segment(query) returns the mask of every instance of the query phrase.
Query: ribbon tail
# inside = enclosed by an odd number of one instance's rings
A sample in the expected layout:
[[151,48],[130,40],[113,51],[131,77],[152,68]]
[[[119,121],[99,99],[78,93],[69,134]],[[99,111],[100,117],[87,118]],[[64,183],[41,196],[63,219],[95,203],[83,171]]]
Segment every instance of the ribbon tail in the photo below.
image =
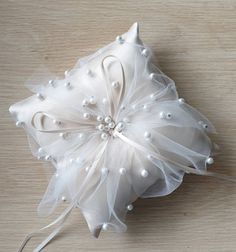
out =
[[49,244],[51,240],[59,233],[62,228],[64,224],[64,221],[63,223],[59,225],[60,226],[53,230],[53,231],[46,239],[33,250],[33,252],[40,252],[46,245],[47,247],[48,242]]
[[[25,247],[30,240],[32,238],[40,234],[44,231],[54,226],[58,225],[48,236],[45,240],[34,249],[33,252],[40,252],[61,230],[66,220],[69,216],[73,208],[77,206],[78,199],[78,195],[80,194],[83,187],[87,180],[85,180],[82,185],[81,188],[74,198],[72,202],[58,218],[46,226],[26,236],[17,252],[22,252]],[[100,160],[106,148],[107,144],[107,141],[98,154],[96,159],[93,164],[94,169],[95,168]],[[87,179],[90,178],[91,174],[90,174]]]
[[33,232],[30,234],[26,236],[17,252],[22,252],[25,247],[30,240],[32,238],[40,234],[44,231],[54,226],[59,224],[59,226],[55,228],[49,236],[39,245],[32,251],[34,252],[38,252],[42,250],[60,231],[62,228],[64,224],[64,223],[69,216],[75,204],[73,203],[54,221],[48,225],[42,228],[37,231]]

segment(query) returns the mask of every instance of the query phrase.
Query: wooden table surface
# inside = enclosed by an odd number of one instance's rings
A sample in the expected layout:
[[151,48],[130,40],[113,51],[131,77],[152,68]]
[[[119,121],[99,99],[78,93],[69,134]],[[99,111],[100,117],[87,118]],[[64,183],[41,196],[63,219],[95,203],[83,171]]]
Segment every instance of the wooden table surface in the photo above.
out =
[[[127,30],[134,21],[140,22],[140,33],[143,40],[152,47],[163,71],[175,80],[180,95],[206,115],[217,128],[218,134],[212,138],[221,146],[221,152],[210,170],[236,176],[236,31],[236,1],[231,0],[211,1],[181,0],[165,1],[149,0],[151,1],[133,0],[129,1],[83,0],[26,1],[2,0],[0,4],[0,135],[1,142],[0,149],[0,252],[16,251],[23,237],[30,232],[49,222],[49,219],[43,221],[37,217],[36,208],[43,194],[48,182],[43,163],[36,160],[31,156],[26,137],[22,129],[16,128],[8,112],[8,107],[13,103],[27,97],[30,93],[24,86],[24,82],[42,63],[51,71],[61,75],[67,69],[72,67],[78,58],[93,52]],[[84,220],[78,209],[73,212],[61,234],[44,249],[48,252],[77,251],[157,251],[170,252],[174,251],[227,252],[236,251],[236,184],[207,177],[186,175],[182,186],[172,194],[166,197],[135,201],[135,211],[127,215],[128,232],[121,234],[103,232],[98,239],[92,238]],[[25,251],[31,251],[42,240],[43,236],[32,240]]]

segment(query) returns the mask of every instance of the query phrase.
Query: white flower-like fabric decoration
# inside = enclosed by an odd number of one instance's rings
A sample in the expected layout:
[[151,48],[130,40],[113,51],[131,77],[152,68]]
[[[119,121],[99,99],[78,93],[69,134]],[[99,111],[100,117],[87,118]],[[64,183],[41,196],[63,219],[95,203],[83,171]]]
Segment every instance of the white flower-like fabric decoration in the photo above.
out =
[[28,134],[33,154],[40,159],[51,162],[55,170],[45,194],[38,208],[39,214],[45,216],[51,214],[58,204],[65,201],[81,209],[92,234],[97,237],[102,229],[121,232],[127,230],[124,221],[126,212],[133,209],[132,203],[139,197],[143,198],[161,196],[169,194],[181,184],[184,174],[189,173],[204,174],[208,164],[213,163],[212,152],[214,146],[207,134],[216,132],[213,125],[203,116],[178,96],[174,82],[153,65],[151,51],[140,39],[138,33],[138,24],[134,23],[127,33],[117,37],[115,41],[101,49],[94,54],[78,61],[73,69],[65,72],[65,79],[55,78],[32,88],[34,95],[10,107],[10,111],[15,119],[17,126],[22,126]]

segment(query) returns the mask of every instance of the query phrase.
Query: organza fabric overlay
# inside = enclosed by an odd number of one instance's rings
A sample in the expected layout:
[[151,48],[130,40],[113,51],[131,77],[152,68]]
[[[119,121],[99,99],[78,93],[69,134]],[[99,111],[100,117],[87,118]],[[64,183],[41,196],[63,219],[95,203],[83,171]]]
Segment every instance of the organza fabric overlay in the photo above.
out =
[[[98,231],[103,227],[120,232],[127,230],[124,221],[128,206],[139,197],[150,197],[163,196],[169,194],[181,184],[185,171],[183,167],[191,167],[199,171],[206,169],[206,161],[212,153],[213,146],[207,134],[216,132],[213,125],[201,114],[178,97],[174,82],[152,64],[152,54],[150,49],[140,41],[138,34],[138,27],[135,23],[127,33],[91,56],[79,60],[73,69],[67,72],[64,79],[54,77],[52,81],[44,80],[39,84],[31,83],[28,87],[36,94],[12,106],[10,110],[15,118],[26,129],[33,155],[51,162],[55,169],[45,194],[38,208],[39,215],[46,216],[51,214],[62,199],[72,202],[81,209],[92,233],[96,236]],[[108,116],[114,125],[104,122]]]

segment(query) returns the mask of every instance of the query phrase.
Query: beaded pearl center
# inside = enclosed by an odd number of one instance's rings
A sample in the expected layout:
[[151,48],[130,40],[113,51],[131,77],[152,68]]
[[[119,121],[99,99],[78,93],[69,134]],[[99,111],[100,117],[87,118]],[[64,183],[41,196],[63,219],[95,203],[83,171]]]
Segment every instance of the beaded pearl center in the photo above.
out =
[[97,119],[97,120],[99,123],[96,127],[101,133],[101,137],[104,141],[105,140],[110,136],[111,136],[114,130],[121,132],[124,128],[125,127],[124,122],[119,122],[116,124],[114,120],[110,117],[112,116],[106,116],[104,119],[102,116],[98,116]]

